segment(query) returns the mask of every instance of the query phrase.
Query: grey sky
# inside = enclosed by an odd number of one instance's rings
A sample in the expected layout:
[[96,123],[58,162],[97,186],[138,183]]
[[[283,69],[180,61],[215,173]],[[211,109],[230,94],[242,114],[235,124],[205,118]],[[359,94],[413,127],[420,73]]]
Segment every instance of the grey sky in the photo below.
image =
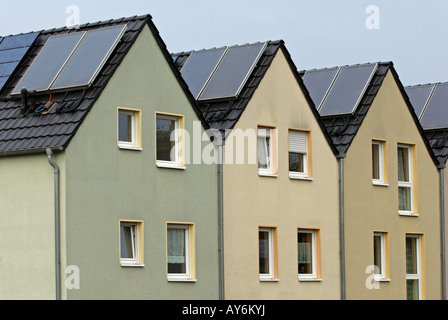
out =
[[[174,52],[261,41],[283,39],[296,65],[299,70],[378,61],[393,61],[404,85],[448,81],[448,47],[444,27],[448,10],[448,0],[417,1],[413,0],[273,0],[228,0],[224,1],[210,0],[129,0],[123,1],[109,0],[39,0],[0,0],[0,36],[65,26],[70,14],[65,12],[68,5],[76,5],[79,9],[81,24],[91,22],[150,13],[169,50]],[[365,13],[368,5],[375,5],[379,10],[379,29],[368,29],[365,23],[372,13]]]

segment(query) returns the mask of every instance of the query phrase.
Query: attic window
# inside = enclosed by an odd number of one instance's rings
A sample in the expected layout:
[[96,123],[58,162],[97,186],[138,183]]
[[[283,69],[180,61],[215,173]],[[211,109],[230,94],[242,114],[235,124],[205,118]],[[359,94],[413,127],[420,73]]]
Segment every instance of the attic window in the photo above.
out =
[[141,150],[141,110],[118,108],[118,146],[123,149],[132,149]]
[[52,36],[49,38],[11,94],[12,95],[19,95],[24,87],[29,91],[43,92],[53,90],[66,90],[72,88],[86,87],[90,86],[125,32],[126,24],[117,26],[86,31],[70,33]]

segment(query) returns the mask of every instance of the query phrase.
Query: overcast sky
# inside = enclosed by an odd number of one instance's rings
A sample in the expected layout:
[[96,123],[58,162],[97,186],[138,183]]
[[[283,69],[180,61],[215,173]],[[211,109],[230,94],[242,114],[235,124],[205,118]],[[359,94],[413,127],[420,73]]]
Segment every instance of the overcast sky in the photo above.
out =
[[209,0],[73,0],[0,0],[0,32],[3,36],[64,26],[72,22],[77,12],[66,10],[72,5],[79,9],[80,24],[136,15],[150,14],[170,52],[175,52],[271,40],[283,39],[296,65],[299,70],[380,61],[393,61],[403,85],[448,81],[448,47],[446,25],[448,10],[448,0],[431,0],[427,1],[407,0],[230,0],[223,1]]

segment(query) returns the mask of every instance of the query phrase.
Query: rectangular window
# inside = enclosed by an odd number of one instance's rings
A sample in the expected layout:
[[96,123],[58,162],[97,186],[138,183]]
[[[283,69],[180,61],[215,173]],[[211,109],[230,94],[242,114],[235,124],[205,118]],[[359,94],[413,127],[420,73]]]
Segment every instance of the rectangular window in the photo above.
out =
[[120,148],[131,149],[141,149],[141,130],[140,126],[141,124],[140,115],[140,110],[118,108],[118,145]]
[[372,143],[372,180],[374,184],[383,184],[387,183],[385,173],[386,162],[385,161],[385,154],[386,150],[384,141],[373,140]]
[[143,265],[143,227],[142,222],[132,221],[120,221],[120,261],[122,266],[130,266]]
[[413,157],[412,152],[412,147],[407,145],[398,145],[397,151],[398,169],[398,179],[399,211],[405,213],[412,213],[413,209],[413,174],[412,161]]
[[194,259],[194,225],[172,224],[168,224],[167,229],[167,271],[169,280],[190,280],[194,278],[194,267],[193,263]]
[[421,272],[421,255],[420,236],[416,235],[412,235],[408,234],[406,237],[406,291],[407,295],[406,296],[407,300],[417,300],[421,299],[421,279],[422,281]]
[[320,269],[318,255],[319,257],[319,231],[311,229],[299,229],[298,232],[297,243],[298,241],[298,274],[299,280],[305,280],[318,279],[320,276]]
[[373,245],[374,251],[373,249],[374,261],[374,274],[375,280],[380,281],[386,279],[388,274],[387,265],[387,258],[388,244],[387,242],[388,238],[387,233],[381,232],[374,232],[373,241]]
[[276,155],[275,151],[276,147],[276,142],[275,129],[266,127],[258,127],[258,171],[260,175],[274,175],[276,172],[275,166],[276,164]]
[[289,130],[289,173],[290,177],[297,177],[297,178],[309,176],[308,169],[308,132],[304,131],[293,130]]
[[264,228],[259,228],[259,274],[260,280],[272,280],[276,278],[275,261],[275,242],[275,228],[268,228],[262,227]]
[[169,167],[181,167],[183,164],[182,158],[181,131],[183,124],[183,117],[161,114],[156,114],[156,158],[158,166]]

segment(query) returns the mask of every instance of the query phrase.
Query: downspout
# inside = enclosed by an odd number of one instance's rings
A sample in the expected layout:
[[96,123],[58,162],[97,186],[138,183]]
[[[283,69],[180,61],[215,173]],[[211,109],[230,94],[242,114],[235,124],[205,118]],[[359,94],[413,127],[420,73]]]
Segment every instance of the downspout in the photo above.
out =
[[346,285],[345,262],[345,228],[344,205],[344,160],[347,154],[343,153],[339,153],[336,157],[338,161],[339,169],[339,204],[340,224],[339,228],[340,234],[340,270],[341,300],[346,300]]
[[444,186],[444,173],[445,165],[442,164],[438,165],[440,185],[439,189],[440,195],[440,213],[441,235],[441,258],[442,268],[441,272],[442,284],[442,300],[446,300],[446,259],[445,226],[445,203],[444,199],[445,195]]
[[224,241],[223,210],[223,151],[224,139],[219,140],[221,141],[216,141],[216,145],[218,150],[218,209],[218,226],[219,230],[218,232],[219,236],[218,243],[219,265],[219,300],[225,300],[224,275]]
[[56,296],[56,300],[61,300],[61,270],[60,247],[60,211],[59,190],[60,190],[59,183],[59,175],[60,171],[58,165],[54,161],[52,157],[53,151],[49,148],[47,148],[46,151],[49,162],[54,169],[54,202],[55,210],[54,214],[55,232],[55,270]]

